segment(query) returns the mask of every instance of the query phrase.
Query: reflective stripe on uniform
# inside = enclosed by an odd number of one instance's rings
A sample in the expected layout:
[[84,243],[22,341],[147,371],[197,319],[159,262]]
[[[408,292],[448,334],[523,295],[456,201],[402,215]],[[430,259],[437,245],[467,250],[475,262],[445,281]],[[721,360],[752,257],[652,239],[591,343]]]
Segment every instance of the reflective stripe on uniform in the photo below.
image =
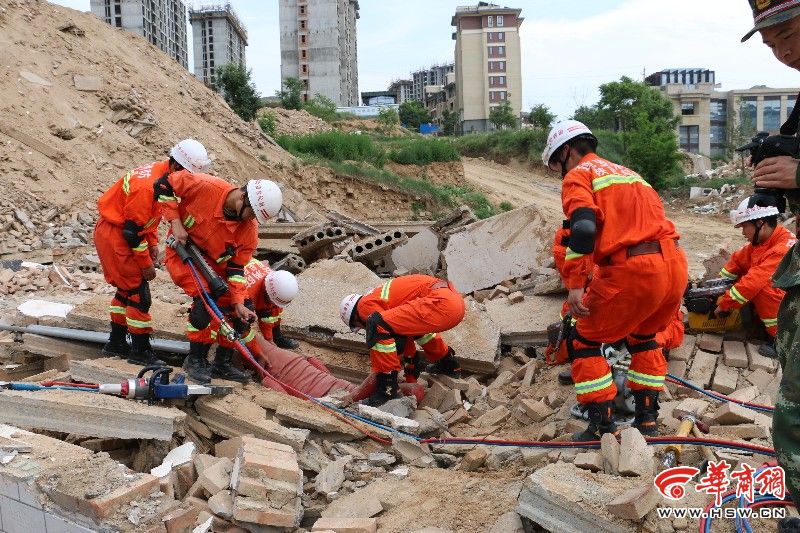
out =
[[587,394],[593,392],[599,391],[611,386],[613,383],[613,377],[611,372],[602,377],[594,380],[580,382],[576,382],[575,385],[576,394]]
[[148,228],[149,227],[155,222],[156,222],[156,218],[152,218],[145,224],[144,228]]
[[113,305],[108,308],[110,314],[118,314],[125,315],[126,311],[126,308],[121,306],[113,306]]
[[229,261],[232,257],[231,255],[226,255],[217,259],[216,262],[218,264]]
[[263,317],[259,320],[264,323],[271,324],[277,323],[280,319],[280,315],[277,316],[272,317],[274,316]]
[[129,171],[124,177],[122,187],[125,194],[128,195],[130,192],[130,179],[132,176],[132,171]]
[[743,305],[748,303],[749,300],[743,297],[739,291],[737,290],[735,286],[733,286],[730,290],[730,294],[732,298],[733,299],[739,303]]
[[141,321],[133,319],[126,317],[126,321],[127,325],[131,327],[143,329],[152,327],[152,321]]
[[188,214],[185,218],[183,222],[183,224],[186,229],[190,229],[195,223],[195,218],[190,214]]
[[566,261],[571,260],[577,259],[582,257],[587,254],[581,254],[573,251],[568,247],[566,250],[565,259]]
[[236,282],[244,284],[246,279],[242,276],[238,275],[234,275],[229,277],[228,276],[228,281],[232,282]]
[[246,266],[250,266],[258,264],[260,264],[260,262],[258,259],[252,258],[246,265]]
[[135,252],[143,252],[148,250],[149,246],[148,242],[144,239],[139,245],[131,249]]
[[164,203],[165,202],[177,202],[177,197],[173,196],[161,195],[159,195],[158,200],[158,202]]
[[255,330],[251,328],[247,335],[242,339],[242,342],[246,344],[250,342],[254,339],[256,334]]
[[768,319],[764,318],[762,321],[766,327],[770,327],[777,326],[778,322],[778,318],[772,318]]
[[189,332],[197,332],[201,331],[193,326],[190,322],[187,322],[186,325],[186,331]]
[[435,338],[437,334],[435,333],[429,333],[419,338],[417,342],[421,346],[425,345],[426,344]]
[[627,376],[628,380],[637,384],[650,387],[659,387],[663,386],[665,380],[665,376],[650,375],[637,372],[629,369]]
[[644,179],[639,176],[608,175],[603,177],[594,179],[592,182],[593,193],[613,185],[629,185],[637,183],[647,187],[652,187]]
[[719,273],[720,276],[726,279],[733,280],[737,278],[738,277],[737,275],[730,272],[724,268],[722,268]]
[[389,299],[390,289],[393,279],[391,279],[383,285],[381,292],[380,298],[383,300],[387,300]]
[[385,353],[389,353],[396,352],[396,343],[392,342],[394,343],[389,344],[385,344],[377,343],[373,345],[371,349],[378,352]]

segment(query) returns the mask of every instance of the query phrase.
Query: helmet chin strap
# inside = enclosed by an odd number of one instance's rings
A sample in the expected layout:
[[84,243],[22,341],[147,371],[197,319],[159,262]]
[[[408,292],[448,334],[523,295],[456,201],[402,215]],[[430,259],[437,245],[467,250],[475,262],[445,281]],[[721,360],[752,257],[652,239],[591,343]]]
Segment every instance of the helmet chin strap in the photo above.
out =
[[[764,221],[760,221],[756,220],[758,221],[754,221],[755,230],[751,243],[755,247],[758,243],[759,235],[760,231],[764,224]],[[761,222],[760,226],[759,224],[758,226],[757,222]]]
[[565,177],[568,172],[567,166],[567,162],[569,158],[568,151],[570,147],[569,144],[565,144],[568,150],[563,150],[563,152],[567,154],[564,158],[559,161],[559,163],[561,167],[561,173],[562,179]]

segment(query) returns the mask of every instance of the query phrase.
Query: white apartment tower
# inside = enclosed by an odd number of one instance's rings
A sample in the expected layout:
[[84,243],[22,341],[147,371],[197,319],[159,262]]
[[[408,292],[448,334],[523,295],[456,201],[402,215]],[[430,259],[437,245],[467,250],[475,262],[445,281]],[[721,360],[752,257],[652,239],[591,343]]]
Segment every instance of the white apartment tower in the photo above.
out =
[[207,85],[211,85],[214,80],[215,70],[226,64],[232,63],[246,67],[245,49],[247,45],[247,31],[229,3],[201,6],[189,11],[189,18],[192,28],[193,39],[194,71],[195,76]]
[[328,97],[339,106],[355,106],[359,104],[357,61],[356,23],[359,16],[359,0],[279,0],[281,63],[281,83],[291,77],[300,79],[303,86],[302,99],[308,100],[318,93]]
[[89,0],[92,13],[114,27],[140,35],[188,69],[187,31],[186,16],[187,10],[183,0]]
[[473,131],[485,131],[492,128],[489,119],[491,108],[507,101],[511,104],[514,114],[519,117],[522,103],[521,60],[519,29],[523,21],[520,9],[503,7],[485,2],[481,2],[476,6],[458,7],[451,23],[456,29],[452,36],[455,40],[456,108],[460,114],[461,134]]

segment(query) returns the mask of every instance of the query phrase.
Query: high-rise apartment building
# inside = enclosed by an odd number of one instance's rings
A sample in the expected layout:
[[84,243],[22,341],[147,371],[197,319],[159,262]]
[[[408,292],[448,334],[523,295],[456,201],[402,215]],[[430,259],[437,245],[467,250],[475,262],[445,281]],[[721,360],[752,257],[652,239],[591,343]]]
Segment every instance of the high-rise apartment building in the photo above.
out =
[[359,0],[279,0],[281,60],[281,75],[282,83],[288,78],[292,77],[301,79],[304,100],[312,99],[316,93],[326,96],[342,107],[355,106],[359,103],[357,61],[356,24],[359,17]]
[[92,13],[113,26],[142,36],[171,57],[188,70],[187,29],[186,17],[187,13],[185,3],[181,0],[91,0],[90,5]]
[[460,115],[460,133],[493,129],[489,119],[491,108],[508,101],[515,115],[519,116],[522,104],[521,60],[519,29],[523,21],[520,9],[503,7],[485,2],[481,2],[476,6],[458,7],[450,24],[457,29],[453,34],[455,42],[456,107]]
[[247,44],[247,34],[246,30],[229,3],[224,4],[210,5],[190,10],[189,17],[192,28],[193,39],[194,71],[195,76],[209,86],[213,83],[216,68],[231,63],[246,67],[245,48]]
[[395,99],[397,104],[401,104],[412,99],[411,94],[413,87],[413,80],[401,80],[392,81],[387,90],[395,94]]
[[410,99],[420,101],[424,103],[426,98],[426,87],[431,86],[442,86],[446,84],[447,73],[454,73],[455,68],[454,63],[443,65],[435,65],[427,69],[422,69],[412,73],[412,83]]

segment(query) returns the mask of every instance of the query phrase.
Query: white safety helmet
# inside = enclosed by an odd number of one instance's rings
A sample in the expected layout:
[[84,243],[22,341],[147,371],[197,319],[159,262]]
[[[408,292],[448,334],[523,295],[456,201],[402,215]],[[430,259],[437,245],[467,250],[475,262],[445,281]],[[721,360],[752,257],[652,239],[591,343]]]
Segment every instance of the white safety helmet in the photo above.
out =
[[580,136],[587,136],[592,138],[596,144],[597,139],[588,127],[580,121],[574,120],[566,120],[557,123],[553,126],[547,138],[547,142],[542,155],[542,160],[544,165],[548,167],[550,159],[558,149],[570,140]]
[[749,207],[750,198],[748,197],[743,200],[736,209],[730,211],[731,222],[735,227],[739,227],[742,223],[746,222],[779,215],[779,211],[777,207],[773,206],[760,206],[756,205]]
[[282,206],[282,192],[276,183],[270,180],[261,179],[251,180],[247,183],[246,190],[250,207],[254,210],[258,224],[264,224],[271,218],[276,216],[279,212]]
[[272,271],[266,276],[264,285],[266,294],[271,301],[276,305],[282,308],[289,304],[295,298],[299,291],[297,278],[291,272],[281,270]]
[[351,318],[355,310],[357,303],[362,296],[359,294],[349,294],[342,299],[340,303],[340,316],[345,325],[350,328],[354,332],[360,329],[351,327]]
[[211,161],[204,146],[199,141],[192,139],[184,139],[172,147],[170,151],[170,156],[188,171],[194,173],[205,173],[210,169]]

